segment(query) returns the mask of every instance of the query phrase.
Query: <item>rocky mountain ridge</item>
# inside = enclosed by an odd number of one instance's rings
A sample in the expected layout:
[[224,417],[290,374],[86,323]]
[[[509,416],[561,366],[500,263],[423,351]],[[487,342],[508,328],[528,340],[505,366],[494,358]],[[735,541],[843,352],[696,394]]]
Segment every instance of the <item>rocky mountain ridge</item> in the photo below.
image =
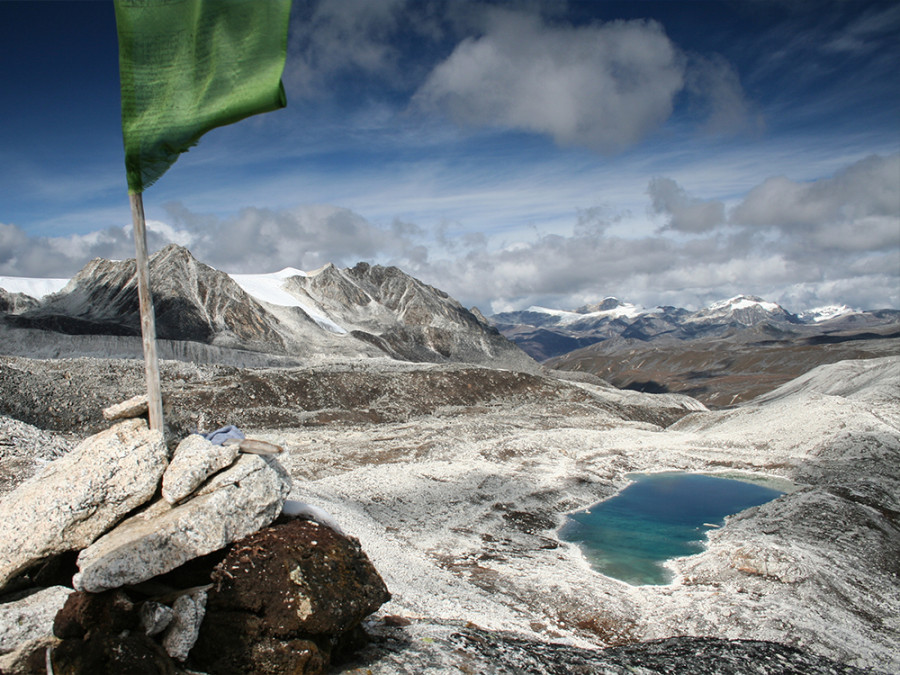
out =
[[689,340],[731,336],[744,330],[760,327],[795,333],[800,337],[807,339],[851,329],[874,329],[895,325],[900,331],[900,310],[885,309],[881,310],[855,311],[845,306],[833,306],[810,309],[794,314],[777,304],[755,296],[741,295],[715,303],[696,311],[669,306],[663,306],[647,309],[610,297],[596,304],[584,306],[572,311],[533,307],[521,311],[501,312],[488,318],[499,330],[539,361],[561,356],[575,349],[615,338],[645,341],[664,340]]
[[[188,250],[172,244],[150,258],[150,284],[154,302],[158,338],[163,341],[197,344],[232,351],[232,363],[244,352],[301,360],[323,355],[348,358],[385,356],[404,361],[493,363],[501,367],[534,369],[536,364],[485,321],[442,292],[424,284],[396,268],[360,264],[344,271],[330,265],[314,273],[281,274],[273,288],[279,295],[274,302],[244,289],[235,279],[194,259]],[[134,260],[114,261],[95,259],[83,269],[60,291],[38,300],[6,292],[0,298],[0,330],[4,331],[3,350],[8,354],[29,355],[35,344],[57,343],[57,355],[78,356],[85,341],[79,337],[136,338],[141,334]],[[109,356],[131,356],[128,340],[107,339],[104,345]],[[215,360],[215,351],[193,349],[194,359],[201,352]]]
[[829,307],[793,314],[776,304],[751,296],[737,296],[694,312],[679,308],[659,307],[648,311],[608,297],[601,303],[570,312],[533,308],[525,311],[494,315],[491,319],[500,331],[546,367],[595,374],[617,386],[652,392],[681,392],[697,398],[705,404],[720,407],[748,400],[820,365],[844,360],[900,354],[900,311],[890,309],[854,312],[845,307]]

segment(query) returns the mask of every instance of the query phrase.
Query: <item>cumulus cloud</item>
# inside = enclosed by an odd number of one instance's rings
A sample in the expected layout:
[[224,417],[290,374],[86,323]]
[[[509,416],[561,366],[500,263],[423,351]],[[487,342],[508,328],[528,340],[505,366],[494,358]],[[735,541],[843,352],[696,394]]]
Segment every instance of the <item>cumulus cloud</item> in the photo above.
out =
[[330,262],[339,265],[352,265],[359,261],[399,257],[414,259],[421,256],[416,251],[419,228],[413,224],[398,222],[387,228],[377,227],[358,214],[348,209],[329,205],[309,205],[283,210],[247,208],[230,218],[220,219],[189,212],[178,203],[167,206],[178,228],[190,231],[195,239],[192,251],[196,257],[213,266],[229,272],[249,272],[272,271],[289,266],[311,270]]
[[437,65],[416,95],[416,102],[423,108],[444,110],[459,123],[477,126],[504,126],[550,135],[563,146],[582,145],[606,152],[618,150],[644,137],[671,114],[674,95],[684,87],[684,64],[677,48],[671,43],[660,24],[652,21],[617,21],[606,24],[581,27],[549,25],[533,14],[497,11],[483,36],[465,38],[447,59]]
[[[610,294],[646,304],[673,304],[695,308],[737,293],[755,293],[795,310],[841,302],[862,308],[897,307],[900,302],[900,155],[866,157],[831,176],[804,183],[783,178],[767,180],[753,189],[729,212],[722,201],[695,198],[671,178],[654,178],[647,187],[651,212],[667,217],[666,225],[653,236],[630,238],[611,236],[600,212],[580,212],[569,236],[538,236],[495,251],[483,246],[462,258],[433,259],[419,273],[461,298],[479,298],[490,287],[489,307],[496,311],[536,304],[572,308]],[[672,231],[695,235],[688,239],[670,237]]]
[[750,191],[729,213],[729,222],[734,225],[765,231],[778,238],[779,248],[795,259],[815,259],[823,265],[846,264],[845,258],[872,252],[898,251],[900,247],[900,153],[885,157],[873,155],[856,162],[832,176],[809,182],[799,182],[782,176],[770,178]]
[[392,0],[374,3],[363,0],[326,0],[316,4],[304,5],[292,24],[289,36],[289,55],[283,79],[291,90],[302,95],[318,94],[326,78],[341,70],[358,69],[368,72],[384,72],[392,69],[397,57],[396,49],[392,49],[386,37],[393,30],[396,20],[396,12],[401,2]]
[[833,224],[851,225],[867,218],[896,218],[900,210],[900,153],[885,157],[873,155],[858,161],[830,177],[803,183],[781,176],[771,178],[749,192],[746,197],[731,213],[731,222],[741,225],[807,231]]
[[[863,158],[830,177],[803,183],[784,178],[767,180],[753,189],[728,214],[719,200],[704,201],[691,195],[671,178],[655,178],[647,189],[651,209],[667,218],[667,226],[647,236],[626,236],[618,223],[630,216],[599,207],[576,210],[569,230],[547,235],[537,230],[499,246],[483,235],[443,223],[428,227],[399,219],[377,226],[351,210],[329,205],[311,205],[281,210],[247,208],[228,218],[193,213],[179,204],[169,204],[167,222],[149,221],[148,236],[151,251],[171,242],[187,244],[196,258],[226,272],[270,272],[289,266],[312,270],[329,262],[348,267],[362,261],[395,266],[487,313],[537,304],[573,309],[609,295],[651,306],[665,303],[695,308],[738,293],[756,294],[796,310],[824,304],[844,303],[863,308],[900,307],[900,156]],[[30,237],[14,225],[0,225],[0,276],[63,276],[73,274],[92,257],[133,258],[130,226],[62,238]]]
[[86,234],[61,237],[32,237],[15,225],[0,224],[0,275],[34,277],[61,277],[72,276],[88,261],[96,257],[115,259],[134,257],[134,246],[130,232],[123,228],[111,228]]
[[672,178],[656,177],[649,182],[647,192],[650,199],[650,213],[666,217],[663,229],[695,234],[712,231],[724,224],[763,234],[783,252],[797,258],[867,251],[882,251],[898,245],[900,236],[900,153],[888,156],[873,155],[857,161],[829,177],[803,182],[780,176],[771,177],[753,188],[726,213],[724,202],[693,197]]
[[[364,86],[367,79],[377,78],[380,84],[398,88],[408,87],[411,78],[420,77],[421,47],[441,38],[444,28],[434,3],[423,3],[416,0],[320,0],[297,4],[289,33],[288,56],[283,80],[291,96],[318,97],[328,94],[334,89],[334,79],[340,77],[355,77],[358,86]],[[410,34],[418,40],[413,55],[403,49],[402,34],[406,40]]]
[[718,201],[705,201],[687,196],[687,192],[671,178],[657,177],[650,180],[647,191],[651,199],[651,212],[668,217],[664,228],[689,233],[697,233],[709,231],[725,222],[725,205]]
[[[648,20],[617,21],[580,26],[562,22],[558,4],[540,0],[511,3],[503,7],[480,0],[435,0],[426,3],[415,0],[318,0],[300,5],[294,13],[284,80],[291,96],[318,97],[345,90],[349,82],[358,94],[372,83],[398,97],[385,105],[393,111],[399,98],[412,93],[413,110],[439,113],[464,126],[508,128],[551,136],[560,146],[583,146],[605,153],[616,152],[643,139],[671,116],[679,93],[686,90],[709,131],[730,132],[745,126],[748,105],[736,71],[721,55],[687,55],[668,38],[661,23]],[[370,106],[379,95],[373,87],[365,105]]]
[[[232,217],[223,219],[191,212],[178,203],[173,203],[166,206],[171,222],[147,220],[147,247],[152,253],[173,242],[186,247],[201,261],[228,272],[251,272],[272,271],[289,266],[314,269],[330,262],[340,265],[351,265],[361,260],[371,260],[377,257],[395,257],[412,260],[422,259],[416,250],[417,225],[399,224],[387,229],[378,228],[348,209],[326,205],[312,205],[286,210],[247,208]],[[135,257],[131,224],[86,234],[61,237],[31,237],[17,226],[0,224],[0,275],[19,276],[72,276],[92,258],[123,259]]]

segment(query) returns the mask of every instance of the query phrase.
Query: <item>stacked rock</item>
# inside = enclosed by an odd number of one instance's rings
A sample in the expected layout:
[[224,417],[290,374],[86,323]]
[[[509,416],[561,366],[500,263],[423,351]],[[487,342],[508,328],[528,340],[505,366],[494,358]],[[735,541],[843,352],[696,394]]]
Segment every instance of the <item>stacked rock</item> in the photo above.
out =
[[[218,620],[204,630],[206,644],[229,644],[226,660],[221,651],[204,647],[199,658],[190,657],[203,623],[207,604],[226,606],[237,582],[244,593],[262,592],[278,629],[260,624],[258,606],[254,627],[267,652],[279,655],[265,666],[267,672],[316,673],[327,667],[334,647],[391,596],[357,542],[315,522],[277,520],[291,489],[291,478],[274,456],[259,453],[260,442],[215,445],[199,434],[186,437],[170,455],[162,434],[147,427],[141,399],[103,411],[115,426],[84,441],[0,501],[0,610],[0,672],[128,672],[138,664],[155,664],[147,672],[180,672],[186,663],[193,671],[227,672],[237,665],[255,669],[259,647],[238,624],[224,625]],[[259,577],[234,569],[236,559],[249,572],[258,565],[268,571]],[[337,621],[332,615],[335,606],[348,608]],[[284,612],[302,618],[285,624]],[[278,558],[278,564],[269,570],[265,562]],[[326,541],[329,555],[320,555]],[[308,621],[317,612],[321,621]]]

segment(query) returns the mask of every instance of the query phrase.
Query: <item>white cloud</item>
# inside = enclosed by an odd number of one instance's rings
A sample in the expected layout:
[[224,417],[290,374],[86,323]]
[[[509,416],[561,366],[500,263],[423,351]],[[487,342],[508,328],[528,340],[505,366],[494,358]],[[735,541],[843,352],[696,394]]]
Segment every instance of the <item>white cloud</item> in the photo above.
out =
[[762,117],[758,114],[751,116],[751,106],[746,97],[736,69],[720,55],[714,54],[708,57],[691,55],[686,73],[686,90],[691,93],[694,106],[699,109],[699,116],[706,121],[705,126],[710,133],[724,133],[742,130],[752,124],[757,130],[763,127]]
[[115,260],[134,256],[134,245],[131,236],[122,228],[110,228],[81,235],[71,235],[63,237],[33,237],[14,225],[0,224],[0,274],[9,276],[62,277],[74,275],[87,262],[96,256]]
[[379,228],[349,209],[326,205],[310,205],[284,210],[245,208],[233,217],[217,219],[191,213],[178,205],[168,205],[180,228],[191,232],[194,238],[193,253],[201,260],[219,269],[231,272],[273,271],[288,266],[314,270],[329,262],[339,265],[351,265],[361,260],[372,260],[378,257],[394,256],[415,258],[417,227],[410,225]]
[[651,208],[654,213],[668,216],[665,228],[690,233],[697,233],[709,231],[725,222],[725,208],[723,203],[718,201],[704,201],[689,197],[683,188],[670,178],[657,177],[650,180],[647,191],[651,199]]
[[480,126],[502,126],[551,135],[562,146],[583,145],[603,152],[616,151],[643,138],[671,115],[674,95],[684,86],[684,64],[679,52],[658,23],[651,21],[620,21],[584,27],[551,26],[534,15],[498,10],[484,35],[464,39],[447,59],[436,66],[414,100],[425,109],[442,109],[461,124]]
[[[466,303],[490,312],[536,304],[573,308],[612,294],[644,305],[667,304],[695,307],[739,293],[756,294],[798,310],[818,305],[843,303],[863,308],[900,307],[900,187],[898,157],[867,157],[828,177],[805,183],[772,178],[751,189],[725,222],[721,201],[706,202],[689,194],[673,179],[656,178],[647,189],[652,208],[669,219],[666,228],[642,235],[621,226],[628,218],[605,207],[574,209],[567,227],[550,234],[538,230],[511,232],[506,242],[445,222],[423,225],[403,218],[376,225],[352,210],[329,205],[313,205],[277,210],[249,208],[225,218],[192,212],[177,203],[168,205],[169,217],[151,221],[148,234],[151,251],[173,241],[188,244],[197,259],[228,272],[270,272],[288,266],[311,270],[329,262],[348,267],[360,261],[396,266]],[[0,275],[58,277],[73,274],[92,257],[133,258],[130,226],[63,238],[32,238],[14,225],[0,225]]]
[[853,250],[877,250],[897,243],[900,236],[900,153],[885,157],[873,155],[856,162],[830,177],[808,182],[798,182],[783,176],[770,178],[752,190],[730,213],[730,222],[736,225],[759,228],[772,228],[789,237],[801,237],[804,243],[820,249]]

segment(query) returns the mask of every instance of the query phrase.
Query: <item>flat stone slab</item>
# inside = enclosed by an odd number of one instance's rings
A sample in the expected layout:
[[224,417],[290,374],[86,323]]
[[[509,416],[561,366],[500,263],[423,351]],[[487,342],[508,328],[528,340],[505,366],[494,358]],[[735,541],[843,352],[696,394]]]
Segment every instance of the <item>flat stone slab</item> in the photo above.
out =
[[85,548],[127,514],[151,498],[168,463],[168,451],[161,432],[149,430],[144,419],[131,419],[119,423],[107,430],[84,440],[68,454],[50,463],[38,474],[4,497],[0,504],[0,589],[15,575],[48,556]]
[[162,497],[171,504],[175,504],[187,497],[212,475],[234,463],[239,453],[239,446],[235,444],[218,445],[197,434],[191,434],[179,443],[171,461],[162,478]]
[[169,571],[188,561],[216,550],[271,523],[279,514],[291,487],[290,477],[277,461],[256,455],[242,455],[231,468],[215,476],[198,490],[192,498],[174,507],[161,498],[137,514],[129,518],[80,553],[78,560],[79,571],[72,580],[76,589],[92,592],[98,592],[128,584],[136,584]]
[[142,394],[133,397],[125,401],[108,407],[102,411],[104,419],[112,421],[117,420],[135,418],[144,416],[148,414],[148,400],[146,394]]

